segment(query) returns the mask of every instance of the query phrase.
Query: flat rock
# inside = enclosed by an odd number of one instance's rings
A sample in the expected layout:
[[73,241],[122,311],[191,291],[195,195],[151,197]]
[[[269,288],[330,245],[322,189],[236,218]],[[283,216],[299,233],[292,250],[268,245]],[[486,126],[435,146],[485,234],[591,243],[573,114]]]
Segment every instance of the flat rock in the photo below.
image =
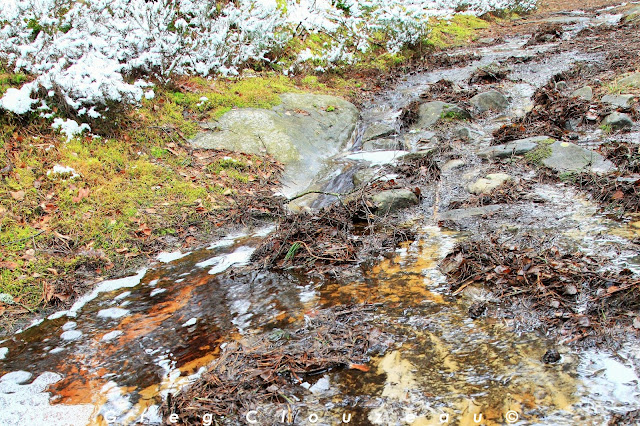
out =
[[376,207],[376,215],[383,215],[393,213],[399,210],[418,204],[418,198],[413,192],[407,189],[393,189],[389,190],[386,190],[376,194],[372,197]]
[[543,165],[558,172],[576,171],[589,170],[596,173],[604,173],[615,169],[614,165],[596,152],[571,143],[557,141],[549,146],[551,153],[548,157],[541,160]]
[[464,160],[460,159],[453,159],[448,161],[441,167],[441,171],[444,172],[456,169],[461,167],[465,165],[466,164]]
[[572,97],[576,97],[581,98],[585,100],[590,101],[593,99],[593,90],[591,86],[585,86],[583,87],[578,89],[574,91],[571,95]]
[[481,157],[488,158],[498,158],[509,157],[513,155],[523,155],[539,146],[537,144],[545,142],[547,143],[556,141],[548,136],[535,136],[510,142],[505,144],[491,146],[482,150],[477,154]]
[[362,139],[364,142],[385,137],[394,134],[396,131],[394,127],[386,123],[374,123],[367,128],[364,133]]
[[602,102],[616,107],[626,108],[630,108],[633,104],[634,100],[634,96],[629,94],[623,94],[621,95],[606,95],[602,97]]
[[623,86],[634,87],[640,87],[640,72],[636,72],[619,80],[618,83],[619,84]]
[[468,187],[469,192],[473,194],[488,194],[495,189],[504,183],[513,179],[510,175],[503,173],[496,173],[494,174],[490,174],[485,177],[479,179]]
[[477,216],[493,213],[502,210],[503,206],[501,205],[489,205],[487,206],[477,207],[461,209],[450,210],[445,212],[440,212],[438,215],[438,220],[450,220],[455,221],[465,219],[472,217]]
[[404,145],[403,141],[394,139],[386,138],[379,139],[369,140],[363,143],[362,148],[363,151],[386,150],[393,150],[404,149]]
[[604,118],[601,124],[605,126],[610,126],[614,130],[620,130],[626,128],[630,128],[633,126],[633,122],[627,114],[614,112],[610,114]]
[[477,112],[481,113],[490,110],[490,111],[499,112],[503,111],[508,108],[509,103],[508,99],[504,95],[499,92],[495,90],[492,90],[487,92],[478,94],[471,98],[470,102],[474,107]]
[[471,114],[467,111],[455,105],[439,101],[433,101],[421,104],[418,111],[419,117],[414,129],[426,129],[432,127],[442,119],[447,113],[462,119],[471,119]]
[[[354,130],[360,113],[354,105],[338,97],[324,95],[287,93],[280,95],[282,103],[269,110],[265,109],[245,108],[229,111],[216,121],[206,123],[203,127],[209,130],[198,133],[190,142],[196,148],[228,150],[254,154],[269,154],[285,164],[285,181],[296,182],[309,182],[322,167],[322,160],[338,152],[349,140]],[[300,189],[292,186],[290,192],[294,193]]]

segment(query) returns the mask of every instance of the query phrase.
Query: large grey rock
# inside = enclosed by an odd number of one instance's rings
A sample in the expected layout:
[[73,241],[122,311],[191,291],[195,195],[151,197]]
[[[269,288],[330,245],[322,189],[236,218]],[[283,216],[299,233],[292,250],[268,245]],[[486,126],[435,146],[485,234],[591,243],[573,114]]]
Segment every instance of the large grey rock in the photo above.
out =
[[439,101],[432,101],[420,105],[418,113],[419,113],[419,117],[418,121],[414,127],[416,129],[426,129],[431,127],[436,124],[440,120],[449,116],[450,118],[471,119],[471,116],[469,112],[455,105]]
[[[246,108],[229,111],[216,121],[208,123],[204,126],[208,131],[201,132],[190,142],[195,148],[222,149],[257,154],[268,153],[285,164],[285,180],[300,184],[310,181],[321,168],[323,159],[337,153],[349,140],[355,128],[360,113],[354,105],[338,97],[324,95],[287,93],[280,96],[282,103],[269,110],[265,109]],[[293,193],[301,188],[292,184],[286,192]]]
[[532,150],[538,147],[539,143],[553,143],[555,140],[547,136],[535,136],[510,142],[506,144],[491,146],[482,150],[477,154],[481,157],[488,158],[498,158],[509,157],[513,155],[523,155]]
[[597,173],[603,173],[608,172],[614,169],[614,165],[596,152],[571,143],[557,141],[550,145],[550,154],[545,158],[541,159],[541,164],[558,172],[579,171],[591,171]]
[[633,126],[633,122],[627,114],[614,112],[614,113],[610,114],[603,119],[602,125],[607,126],[611,126],[612,130],[620,130],[626,128],[630,128]]
[[373,201],[376,207],[376,215],[383,215],[393,213],[401,209],[409,207],[418,204],[418,198],[413,192],[407,189],[392,189],[383,191],[373,196]]
[[581,88],[574,91],[571,96],[574,97],[578,97],[588,101],[591,101],[593,98],[593,90],[591,86],[585,86]]
[[626,108],[630,108],[633,104],[634,96],[629,94],[624,94],[620,95],[606,95],[602,97],[602,102],[616,107]]
[[468,187],[469,192],[473,194],[488,194],[492,191],[500,186],[506,182],[513,179],[510,175],[503,173],[495,173],[488,175],[484,178],[479,179]]
[[500,112],[504,110],[508,107],[509,103],[508,99],[504,95],[497,91],[493,90],[487,92],[476,95],[470,99],[471,104],[473,105],[476,110],[480,113],[490,110],[496,112]]
[[364,133],[362,139],[363,141],[367,141],[385,137],[391,135],[395,133],[395,128],[389,124],[383,123],[374,123],[367,128]]
[[635,72],[626,77],[623,78],[618,81],[618,84],[623,86],[634,87],[640,87],[640,72]]

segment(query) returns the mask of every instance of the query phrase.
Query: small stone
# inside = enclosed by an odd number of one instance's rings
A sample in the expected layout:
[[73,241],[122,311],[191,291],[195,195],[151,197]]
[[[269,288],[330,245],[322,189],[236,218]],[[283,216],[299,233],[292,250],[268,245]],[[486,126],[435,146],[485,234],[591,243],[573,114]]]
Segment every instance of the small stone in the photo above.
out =
[[635,317],[633,321],[633,327],[637,329],[640,329],[640,319],[639,317]]
[[630,108],[633,104],[634,100],[634,96],[627,94],[623,94],[621,95],[606,95],[602,97],[602,102],[616,107],[625,108]]
[[636,87],[640,87],[640,72],[635,72],[626,77],[623,78],[618,81],[618,84],[623,86]]
[[495,112],[499,112],[503,111],[508,108],[509,103],[508,99],[504,95],[497,91],[492,90],[487,92],[476,95],[470,99],[471,103],[478,112],[481,113],[489,110]]
[[611,126],[612,130],[620,130],[626,128],[630,128],[633,126],[633,122],[627,114],[614,112],[603,119],[602,125],[607,126]]
[[555,300],[551,300],[549,304],[552,308],[556,309],[560,307],[560,303],[559,301],[554,299]]
[[561,360],[561,356],[557,350],[555,349],[550,349],[543,355],[542,360],[545,364],[548,364],[555,363]]
[[376,206],[376,214],[381,215],[390,214],[402,209],[418,204],[418,198],[413,192],[407,189],[392,189],[390,190],[386,190],[374,195],[373,200]]
[[471,132],[469,128],[464,127],[459,129],[456,132],[456,136],[463,140],[467,140],[471,139]]
[[404,149],[404,145],[402,141],[393,139],[384,138],[380,139],[367,140],[363,143],[362,148],[363,151],[386,150],[395,150]]
[[478,179],[477,181],[470,185],[468,189],[470,193],[475,194],[488,194],[495,189],[507,181],[511,180],[513,178],[509,175],[504,173],[497,173],[493,174],[490,174],[483,178]]
[[558,81],[560,82],[556,82],[555,86],[556,90],[563,91],[561,90],[566,90],[568,87],[567,83],[564,81]]
[[578,325],[582,326],[583,327],[590,327],[590,321],[588,317],[586,316],[580,316],[577,321]]
[[395,128],[389,124],[383,123],[374,123],[367,128],[364,133],[362,140],[367,141],[382,138],[391,135],[395,133]]
[[538,147],[539,143],[546,143],[546,144],[555,142],[555,140],[547,136],[535,136],[510,142],[506,144],[491,146],[477,153],[481,157],[496,157],[498,158],[509,157],[513,155],[522,155]]
[[585,86],[581,88],[574,91],[571,95],[572,97],[576,97],[581,98],[585,100],[590,101],[593,99],[593,90],[591,86]]
[[450,160],[444,164],[441,168],[441,171],[444,172],[456,169],[461,167],[465,165],[466,164],[464,160],[458,159],[452,159],[454,160]]
[[472,304],[469,309],[468,311],[469,317],[473,319],[477,319],[478,318],[484,314],[487,308],[485,304],[481,302],[477,302],[473,304]]
[[566,285],[564,291],[566,295],[568,295],[572,296],[577,294],[578,292],[577,287],[574,285]]

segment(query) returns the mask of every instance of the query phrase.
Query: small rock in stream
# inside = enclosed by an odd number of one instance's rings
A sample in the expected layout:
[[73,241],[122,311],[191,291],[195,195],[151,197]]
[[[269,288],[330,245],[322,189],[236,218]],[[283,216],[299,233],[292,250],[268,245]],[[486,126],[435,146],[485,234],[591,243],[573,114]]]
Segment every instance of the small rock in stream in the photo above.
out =
[[477,302],[473,304],[472,304],[469,309],[468,311],[469,317],[473,319],[477,319],[478,318],[484,314],[487,308],[485,304],[481,302]]
[[602,125],[607,126],[611,126],[611,130],[620,130],[626,128],[630,128],[633,126],[633,122],[627,114],[614,112],[603,119]]
[[561,356],[557,350],[555,349],[550,349],[543,355],[542,360],[545,364],[549,364],[558,362],[561,358]]

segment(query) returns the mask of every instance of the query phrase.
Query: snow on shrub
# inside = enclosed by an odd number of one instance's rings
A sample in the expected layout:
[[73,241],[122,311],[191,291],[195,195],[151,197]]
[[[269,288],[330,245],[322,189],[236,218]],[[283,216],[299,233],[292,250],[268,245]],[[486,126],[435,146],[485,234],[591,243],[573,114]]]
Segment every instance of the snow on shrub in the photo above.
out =
[[[371,34],[380,30],[390,35],[387,50],[394,52],[425,35],[428,17],[450,15],[460,6],[470,14],[517,6],[524,9],[534,7],[535,0],[238,0],[226,3],[209,0],[3,0],[0,6],[0,59],[13,70],[29,73],[37,78],[20,89],[9,89],[0,101],[0,107],[20,115],[30,111],[37,105],[46,110],[46,98],[63,99],[72,110],[97,116],[95,108],[109,101],[134,103],[154,95],[143,80],[131,81],[131,75],[151,75],[162,80],[177,75],[236,75],[240,67],[249,62],[270,62],[269,54],[284,48],[298,30],[331,34],[333,41],[320,53],[300,55],[298,61],[315,59],[329,67],[342,62],[353,63],[356,50],[367,51]],[[43,98],[35,102],[36,92]]]

